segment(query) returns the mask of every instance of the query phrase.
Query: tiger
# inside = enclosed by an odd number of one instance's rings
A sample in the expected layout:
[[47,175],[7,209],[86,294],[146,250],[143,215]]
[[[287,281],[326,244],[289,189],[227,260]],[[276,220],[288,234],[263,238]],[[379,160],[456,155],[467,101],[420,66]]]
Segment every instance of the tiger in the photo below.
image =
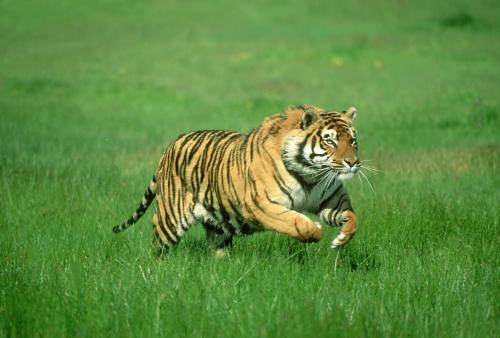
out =
[[232,245],[234,236],[251,234],[258,231],[269,230],[285,234],[304,243],[318,242],[322,237],[322,224],[313,221],[302,212],[315,213],[324,224],[341,228],[331,244],[331,248],[340,248],[353,237],[357,229],[357,220],[348,194],[343,183],[354,176],[360,169],[361,165],[358,156],[357,132],[352,124],[358,112],[354,106],[341,112],[329,111],[310,105],[288,107],[282,112],[264,119],[260,126],[246,134],[222,130],[207,130],[190,132],[179,136],[164,152],[139,206],[127,221],[114,227],[112,232],[120,233],[138,221],[156,197],[157,201],[152,220],[154,231],[154,241],[160,250],[167,250],[175,245],[194,224],[203,224],[208,242],[219,254]]

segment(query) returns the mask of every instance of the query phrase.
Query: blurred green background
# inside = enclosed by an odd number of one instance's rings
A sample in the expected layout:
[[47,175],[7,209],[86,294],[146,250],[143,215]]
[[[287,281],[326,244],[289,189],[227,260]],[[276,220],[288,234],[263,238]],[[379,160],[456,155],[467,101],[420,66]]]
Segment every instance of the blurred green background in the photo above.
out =
[[[302,337],[311,336],[418,336],[495,337],[499,329],[499,274],[500,52],[500,4],[496,1],[250,1],[24,1],[0,0],[0,337],[110,336]],[[164,260],[153,257],[149,246],[152,235],[149,212],[133,229],[117,237],[110,228],[128,217],[140,199],[163,150],[178,134],[199,129],[251,130],[266,117],[295,104],[312,104],[338,111],[355,104],[359,111],[357,122],[361,156],[383,172],[369,175],[375,192],[355,178],[348,186],[361,224],[356,240],[340,252],[330,251],[329,244],[337,230],[327,229],[322,242],[307,246],[275,233],[263,233],[237,240],[228,258],[218,261],[206,245],[202,229],[194,228]]]

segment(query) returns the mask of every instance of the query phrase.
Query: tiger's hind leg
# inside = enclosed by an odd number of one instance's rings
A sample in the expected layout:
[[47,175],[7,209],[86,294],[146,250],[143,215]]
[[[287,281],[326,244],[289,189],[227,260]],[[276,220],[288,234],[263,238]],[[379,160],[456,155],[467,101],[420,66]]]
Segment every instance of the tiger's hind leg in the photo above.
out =
[[164,222],[160,220],[159,212],[157,207],[153,216],[152,220],[154,236],[152,242],[152,250],[154,255],[158,257],[162,256],[167,252],[169,248],[174,246],[178,242],[178,238],[173,236],[175,235],[170,231],[165,228]]
[[153,248],[159,256],[165,253],[179,242],[182,237],[195,222],[194,218],[191,215],[190,207],[187,202],[182,209],[181,207],[182,212],[172,217],[167,214],[163,205],[158,200],[158,204],[155,210],[152,221],[154,230]]
[[227,250],[232,246],[233,240],[233,234],[227,231],[227,227],[215,225],[209,222],[203,222],[203,225],[206,231],[206,237],[210,247],[216,250],[216,257],[223,257],[227,255]]

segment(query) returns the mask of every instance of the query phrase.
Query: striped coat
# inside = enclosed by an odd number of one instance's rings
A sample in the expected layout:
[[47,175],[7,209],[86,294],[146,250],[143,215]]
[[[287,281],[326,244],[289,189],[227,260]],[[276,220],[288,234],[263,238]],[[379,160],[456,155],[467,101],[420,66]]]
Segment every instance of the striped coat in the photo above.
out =
[[217,248],[223,248],[231,243],[233,236],[263,230],[273,230],[290,236],[304,242],[317,242],[323,237],[321,225],[312,221],[301,212],[305,211],[317,213],[324,223],[340,227],[340,232],[332,244],[333,248],[341,246],[351,238],[356,230],[356,218],[347,193],[342,182],[352,177],[359,169],[360,165],[357,155],[356,132],[352,124],[356,111],[353,107],[341,113],[328,111],[312,106],[299,106],[265,119],[261,125],[247,134],[220,130],[198,131],[179,136],[166,150],[137,210],[128,221],[115,227],[113,232],[121,232],[138,220],[156,197],[157,203],[153,218],[154,232],[161,247],[170,247],[176,244],[193,224],[201,223],[205,227],[208,241]]

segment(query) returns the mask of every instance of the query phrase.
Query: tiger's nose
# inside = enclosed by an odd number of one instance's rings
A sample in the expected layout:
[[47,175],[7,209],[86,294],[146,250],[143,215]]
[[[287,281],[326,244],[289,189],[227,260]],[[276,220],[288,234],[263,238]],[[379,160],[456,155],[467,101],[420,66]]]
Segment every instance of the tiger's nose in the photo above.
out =
[[353,167],[359,163],[359,160],[356,158],[349,157],[344,159],[345,164],[349,167]]

